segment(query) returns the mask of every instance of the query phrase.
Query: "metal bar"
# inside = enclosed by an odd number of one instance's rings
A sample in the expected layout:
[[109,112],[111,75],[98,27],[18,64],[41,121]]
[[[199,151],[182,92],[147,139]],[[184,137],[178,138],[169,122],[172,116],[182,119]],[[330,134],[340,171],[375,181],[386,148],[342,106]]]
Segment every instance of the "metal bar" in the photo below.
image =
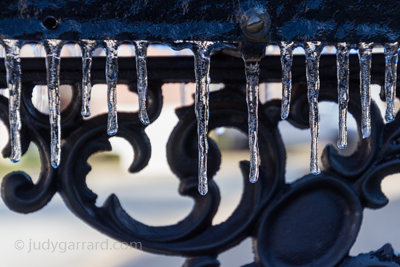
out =
[[[179,56],[175,57],[148,57],[148,76],[150,81],[161,81],[164,83],[194,82],[194,69],[193,57],[187,56]],[[212,56],[210,75],[213,83],[233,83],[245,80],[243,59],[221,55]],[[46,84],[46,71],[44,58],[21,58],[22,82],[33,82],[37,84]],[[281,82],[281,65],[279,56],[266,56],[260,63],[260,82]],[[72,83],[82,79],[82,63],[81,58],[63,58],[61,61],[61,70],[60,75],[61,83]],[[320,70],[322,89],[324,85],[332,84],[336,84],[337,79],[336,74],[336,55],[321,55]],[[136,83],[136,67],[135,62],[132,58],[124,57],[118,57],[119,69],[118,82],[127,84]],[[374,54],[372,58],[372,83],[379,84],[383,84],[385,77],[385,60],[383,54]],[[106,61],[105,57],[93,57],[92,74],[92,80],[93,84],[106,82],[104,72]],[[304,56],[295,56],[293,60],[292,75],[293,82],[306,82]],[[355,83],[359,83],[359,65],[357,55],[350,55],[350,82]],[[0,87],[6,88],[6,71],[4,65],[4,59],[0,59]],[[400,75],[400,69],[397,74]]]
[[319,1],[305,0],[269,1],[265,0],[245,1],[241,0],[228,2],[224,0],[193,1],[185,0],[181,1],[163,0],[141,1],[122,0],[115,2],[104,0],[85,1],[67,0],[29,0],[23,1],[5,0],[0,2],[0,37],[28,40],[58,39],[76,41],[83,39],[149,40],[156,41],[201,40],[238,41],[245,39],[240,26],[242,15],[251,8],[257,8],[269,14],[272,24],[269,39],[274,42],[283,40],[295,41],[358,42],[386,42],[399,40],[400,32],[400,7],[396,1],[386,0],[378,1],[341,0],[337,1],[323,0]]

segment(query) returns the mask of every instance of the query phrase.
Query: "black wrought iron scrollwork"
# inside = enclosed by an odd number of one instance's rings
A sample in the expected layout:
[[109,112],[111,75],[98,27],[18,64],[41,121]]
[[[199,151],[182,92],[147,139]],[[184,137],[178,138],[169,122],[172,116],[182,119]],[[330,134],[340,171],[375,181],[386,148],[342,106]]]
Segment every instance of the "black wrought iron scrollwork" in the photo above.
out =
[[[362,139],[359,130],[359,144],[351,156],[343,156],[332,144],[326,147],[322,156],[324,171],[318,175],[307,175],[290,184],[285,182],[286,152],[278,127],[280,119],[280,101],[275,100],[259,105],[259,139],[261,164],[259,181],[254,184],[248,183],[249,161],[240,162],[244,186],[240,202],[229,218],[221,224],[213,225],[212,221],[220,203],[219,187],[212,179],[218,171],[222,160],[218,145],[209,138],[209,157],[208,164],[209,192],[205,197],[197,193],[197,136],[194,106],[177,108],[176,113],[179,120],[170,136],[167,146],[167,159],[172,171],[178,177],[177,184],[181,195],[190,197],[195,201],[192,210],[183,220],[173,225],[154,227],[142,223],[126,212],[116,195],[110,195],[102,207],[96,206],[96,194],[86,185],[86,177],[92,167],[86,161],[93,153],[112,149],[106,131],[107,115],[102,115],[85,120],[80,117],[80,85],[73,83],[73,102],[62,112],[63,142],[60,169],[51,169],[49,148],[48,119],[32,105],[31,95],[35,83],[23,84],[22,126],[22,146],[24,154],[31,142],[38,146],[42,165],[39,180],[35,185],[24,172],[12,172],[3,179],[2,196],[7,206],[14,211],[26,213],[38,210],[46,204],[56,192],[60,193],[66,204],[75,215],[102,233],[127,244],[141,242],[143,250],[154,253],[186,256],[185,267],[220,266],[216,255],[233,247],[248,237],[253,238],[255,258],[247,267],[282,266],[400,266],[399,257],[388,244],[380,250],[352,258],[347,255],[355,240],[362,222],[363,208],[381,208],[389,202],[380,189],[380,182],[389,174],[400,172],[400,114],[391,124],[385,124],[376,105],[372,105],[372,131],[370,139]],[[244,81],[234,76],[231,81],[224,75],[225,88],[210,94],[209,130],[219,127],[234,127],[247,135],[247,108],[244,91]],[[145,168],[151,156],[151,142],[145,132],[146,127],[140,121],[137,113],[118,113],[119,129],[117,135],[127,140],[135,154],[129,172],[136,173]],[[297,80],[293,87],[293,99],[288,120],[295,128],[308,128],[308,109],[305,84]],[[149,81],[147,104],[150,121],[154,122],[161,112],[163,101],[161,87],[165,79]],[[360,125],[361,104],[357,84],[352,84],[350,96],[349,111]],[[337,88],[326,83],[322,87],[319,100],[337,102]],[[8,100],[0,96],[0,117],[8,128]],[[136,83],[129,81],[129,89],[136,93]],[[10,149],[8,144],[3,151],[4,158],[10,155]]]

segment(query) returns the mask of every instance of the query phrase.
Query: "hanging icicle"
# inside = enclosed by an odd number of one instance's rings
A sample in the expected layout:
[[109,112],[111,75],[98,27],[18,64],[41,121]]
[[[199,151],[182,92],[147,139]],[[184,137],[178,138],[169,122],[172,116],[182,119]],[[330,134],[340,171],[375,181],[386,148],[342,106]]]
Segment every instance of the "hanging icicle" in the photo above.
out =
[[337,144],[338,148],[343,149],[347,147],[347,117],[349,97],[349,44],[345,43],[338,43],[336,47],[337,51],[336,57],[337,63],[338,96],[339,112],[339,131]]
[[246,86],[246,97],[248,112],[248,131],[249,137],[250,159],[250,168],[249,179],[251,183],[257,182],[259,175],[259,157],[258,134],[258,106],[259,84],[259,74],[260,70],[259,66],[259,62],[245,62]]
[[118,71],[118,56],[117,58],[118,41],[114,40],[105,40],[106,60],[106,79],[108,88],[107,93],[108,111],[108,115],[107,134],[111,136],[116,134],[118,130],[117,112],[116,97],[116,90]]
[[145,125],[149,125],[150,121],[148,117],[146,106],[146,102],[148,82],[147,77],[147,51],[149,43],[148,41],[134,41],[135,51],[136,64],[137,76],[137,89],[139,97],[139,120]]
[[371,77],[370,72],[371,74],[371,63],[373,43],[369,43],[361,42],[358,47],[359,49],[358,54],[359,58],[360,70],[360,92],[361,96],[362,116],[361,125],[362,131],[362,135],[363,139],[368,138],[371,133],[371,116],[370,112],[371,98],[371,91],[370,87]]
[[9,117],[10,131],[11,151],[10,160],[13,162],[19,162],[22,154],[21,149],[21,142],[20,138],[21,122],[20,110],[21,92],[21,77],[20,54],[21,42],[17,40],[13,40],[5,39],[3,42],[6,54],[5,57],[5,64],[7,79],[7,86],[9,90]]
[[396,97],[397,70],[398,56],[398,52],[399,46],[398,41],[394,43],[387,43],[384,45],[385,51],[384,49],[385,59],[385,92],[387,107],[385,117],[387,123],[394,121],[395,117],[395,106],[394,102]]
[[282,70],[282,97],[281,118],[285,120],[288,116],[290,111],[291,96],[292,84],[292,71],[291,73],[293,58],[293,50],[295,47],[294,42],[281,42],[280,45],[281,60]]
[[81,40],[80,44],[82,52],[82,104],[81,115],[84,117],[88,117],[91,115],[90,104],[92,86],[91,81],[91,76],[92,56],[94,51],[96,47],[96,41],[90,40]]
[[211,47],[216,43],[212,42],[193,42],[193,50],[195,61],[195,76],[196,82],[195,105],[195,111],[197,119],[198,147],[199,166],[198,167],[198,176],[199,182],[198,189],[201,195],[206,195],[208,191],[207,165],[208,149],[208,143],[207,136],[208,132],[209,110],[209,89],[210,79],[209,75],[210,65]]
[[307,85],[308,91],[307,89],[309,108],[309,121],[311,133],[311,148],[310,169],[311,173],[316,174],[320,173],[318,158],[318,147],[319,125],[319,118],[318,99],[320,86],[319,73],[319,61],[322,48],[321,42],[306,42],[304,47],[306,54],[306,67]]
[[61,130],[60,103],[59,84],[60,60],[60,55],[63,43],[61,40],[50,39],[45,41],[44,45],[46,52],[47,85],[48,87],[49,111],[49,117],[51,133],[51,164],[53,168],[57,168],[60,164],[61,152]]

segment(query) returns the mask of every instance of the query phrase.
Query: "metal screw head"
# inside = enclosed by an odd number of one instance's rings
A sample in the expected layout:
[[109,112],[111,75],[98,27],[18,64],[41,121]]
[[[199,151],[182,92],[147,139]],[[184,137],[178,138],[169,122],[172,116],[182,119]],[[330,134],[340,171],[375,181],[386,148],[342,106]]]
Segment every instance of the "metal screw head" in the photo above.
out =
[[252,41],[263,41],[268,34],[270,30],[271,26],[271,22],[270,17],[268,13],[258,8],[251,8],[242,15],[241,24],[242,31],[246,38]]
[[247,31],[253,34],[259,33],[263,28],[264,26],[264,21],[259,16],[255,15],[253,16],[252,16],[247,20],[247,24],[246,27]]

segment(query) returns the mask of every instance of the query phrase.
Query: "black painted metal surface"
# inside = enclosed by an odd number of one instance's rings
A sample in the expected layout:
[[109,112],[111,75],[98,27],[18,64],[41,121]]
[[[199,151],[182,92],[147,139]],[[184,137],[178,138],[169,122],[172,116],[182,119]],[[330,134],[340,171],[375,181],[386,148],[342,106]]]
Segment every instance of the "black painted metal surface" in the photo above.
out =
[[292,41],[357,42],[361,41],[385,42],[398,40],[400,35],[400,8],[397,1],[387,0],[378,1],[344,0],[335,1],[327,0],[296,0],[278,1],[258,0],[244,1],[208,0],[204,1],[176,0],[121,0],[117,1],[99,0],[86,1],[72,0],[28,0],[24,1],[4,0],[0,2],[0,37],[37,41],[44,39],[60,39],[74,41],[85,39],[149,40],[154,41],[202,40],[237,41],[245,39],[242,33],[240,23],[243,14],[251,8],[259,8],[268,13],[271,19],[271,41],[276,42],[283,40]]

